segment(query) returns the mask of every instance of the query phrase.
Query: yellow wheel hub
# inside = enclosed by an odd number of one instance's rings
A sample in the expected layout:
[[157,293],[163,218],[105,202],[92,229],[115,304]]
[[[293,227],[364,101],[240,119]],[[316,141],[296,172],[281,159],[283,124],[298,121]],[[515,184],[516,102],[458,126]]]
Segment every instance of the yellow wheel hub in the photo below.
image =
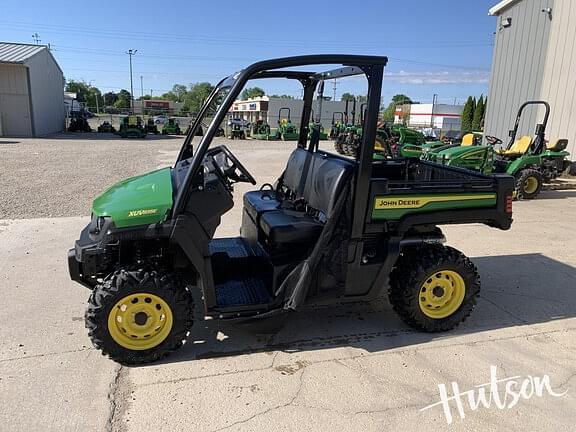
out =
[[448,317],[457,311],[464,300],[466,289],[465,283],[462,277],[458,272],[450,270],[440,270],[430,275],[426,281],[421,286],[419,294],[419,305],[422,312],[427,316],[434,319],[440,319]]
[[374,150],[382,152],[384,149],[380,140],[375,140],[374,146]]
[[537,178],[533,177],[529,177],[525,179],[523,186],[524,192],[530,194],[534,193],[537,190],[538,186],[538,182]]
[[121,346],[131,350],[145,350],[155,347],[165,340],[172,328],[173,322],[173,317],[171,309],[163,299],[150,293],[134,293],[123,298],[115,304],[108,316],[108,329],[113,340]]

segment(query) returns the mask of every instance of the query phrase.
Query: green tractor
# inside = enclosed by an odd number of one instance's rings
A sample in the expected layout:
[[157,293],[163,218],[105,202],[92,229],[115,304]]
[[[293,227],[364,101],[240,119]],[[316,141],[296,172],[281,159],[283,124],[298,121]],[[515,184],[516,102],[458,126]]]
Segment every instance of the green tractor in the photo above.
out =
[[[488,145],[466,145],[441,147],[424,155],[424,159],[452,166],[465,168],[487,174],[496,173],[506,173],[515,177],[516,181],[515,195],[517,199],[531,199],[536,198],[540,191],[543,183],[548,182],[556,178],[569,168],[571,162],[566,158],[570,155],[566,150],[568,139],[560,139],[548,144],[545,138],[545,133],[551,108],[546,101],[527,101],[521,105],[518,111],[514,127],[509,133],[510,140],[506,148],[496,150],[495,147],[503,143],[501,139],[491,136],[485,136]],[[525,108],[538,105],[544,107],[544,118],[542,123],[536,125],[534,138],[527,136],[517,137],[520,121]]]
[[148,118],[148,119],[145,126],[145,131],[148,133],[156,135],[160,133],[156,124],[153,118]]
[[175,118],[169,118],[164,124],[162,128],[162,134],[165,135],[179,135],[181,134],[181,130],[179,125]]
[[258,119],[257,121],[252,124],[251,131],[251,138],[259,140],[277,140],[277,135],[271,133],[271,129],[269,125],[266,121],[262,119]]
[[143,124],[142,117],[132,115],[121,118],[120,122],[120,126],[118,134],[121,138],[145,138],[147,134]]
[[328,138],[328,133],[326,133],[322,124],[321,125],[321,121],[320,117],[316,118],[313,109],[311,109],[311,120],[309,124],[308,131],[308,138],[309,140],[312,136],[313,130],[318,127],[319,139],[322,140],[327,140]]
[[[289,107],[284,107],[279,109],[278,117],[278,121],[277,138],[286,141],[293,141],[298,140],[299,136],[298,131],[296,127],[291,121],[291,111]],[[283,119],[282,114],[283,112],[287,112],[287,114]]]
[[97,131],[100,133],[114,133],[117,131],[116,130],[111,123],[112,122],[104,121],[103,123],[98,126]]

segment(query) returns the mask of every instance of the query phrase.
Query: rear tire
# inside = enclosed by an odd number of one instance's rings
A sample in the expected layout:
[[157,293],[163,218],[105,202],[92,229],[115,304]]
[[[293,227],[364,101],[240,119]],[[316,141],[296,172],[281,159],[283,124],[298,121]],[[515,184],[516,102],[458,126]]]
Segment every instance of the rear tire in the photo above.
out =
[[453,329],[466,319],[474,309],[480,289],[480,278],[476,267],[465,255],[453,248],[437,244],[425,244],[420,246],[406,248],[401,254],[390,276],[389,299],[394,309],[405,323],[419,330],[426,332],[441,332]]
[[[96,285],[90,297],[85,315],[85,323],[90,338],[94,346],[115,361],[124,365],[134,365],[152,362],[164,357],[182,346],[193,323],[193,303],[191,295],[186,289],[178,284],[174,274],[160,275],[154,271],[130,271],[120,270],[107,278],[100,284]],[[137,296],[141,300],[139,305]]]
[[536,198],[540,191],[542,187],[543,182],[543,178],[539,171],[532,169],[525,169],[516,174],[516,186],[515,190],[516,194],[516,199],[521,200],[528,199],[532,199]]

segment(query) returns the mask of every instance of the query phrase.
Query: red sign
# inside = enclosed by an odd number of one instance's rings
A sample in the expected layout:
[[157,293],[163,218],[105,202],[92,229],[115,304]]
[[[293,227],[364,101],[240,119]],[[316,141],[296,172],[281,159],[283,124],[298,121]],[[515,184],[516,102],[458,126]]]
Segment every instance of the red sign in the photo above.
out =
[[156,108],[169,109],[169,103],[168,101],[150,100],[145,100],[145,107],[150,108]]

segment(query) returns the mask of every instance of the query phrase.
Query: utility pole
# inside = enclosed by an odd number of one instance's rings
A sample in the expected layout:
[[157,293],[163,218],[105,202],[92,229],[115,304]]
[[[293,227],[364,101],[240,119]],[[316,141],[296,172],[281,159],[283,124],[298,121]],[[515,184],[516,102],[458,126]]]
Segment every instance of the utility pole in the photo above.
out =
[[98,97],[98,93],[95,93],[96,108],[96,112],[98,115],[99,111],[99,106]]
[[336,94],[337,84],[337,80],[338,79],[334,78],[333,87],[333,99],[331,100],[336,101]]
[[41,42],[40,36],[36,33],[35,32],[32,36],[32,39],[35,41],[36,45],[39,45],[39,42]]
[[434,128],[434,106],[435,106],[438,95],[439,94],[434,94],[433,96],[431,114],[431,123],[430,127],[433,128]]
[[143,77],[141,74],[140,78],[141,84],[141,99],[144,96],[143,91]]
[[153,93],[153,89],[150,89],[150,95],[152,99]]
[[134,50],[130,49],[125,53],[129,55],[130,74],[130,78],[131,98],[131,113],[133,116],[134,112],[134,101],[133,84],[132,63],[132,56],[136,54],[138,50]]

